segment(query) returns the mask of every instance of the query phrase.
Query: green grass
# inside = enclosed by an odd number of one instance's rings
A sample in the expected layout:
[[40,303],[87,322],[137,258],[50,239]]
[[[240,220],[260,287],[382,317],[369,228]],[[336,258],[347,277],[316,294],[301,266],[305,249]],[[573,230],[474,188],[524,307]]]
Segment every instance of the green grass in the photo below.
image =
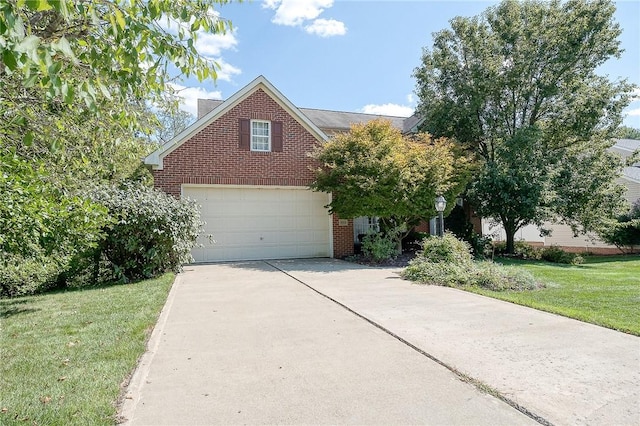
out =
[[59,425],[76,424],[113,425],[122,384],[126,382],[138,359],[145,350],[145,343],[165,301],[174,276],[169,273],[157,279],[130,284],[55,293],[12,299],[0,300],[0,424]]
[[539,280],[546,284],[546,288],[532,291],[508,291],[500,292],[477,289],[470,290],[481,294],[588,322],[632,334],[640,336],[640,256],[586,257],[583,265],[563,265],[544,262],[501,259],[497,262],[525,269],[530,272]]

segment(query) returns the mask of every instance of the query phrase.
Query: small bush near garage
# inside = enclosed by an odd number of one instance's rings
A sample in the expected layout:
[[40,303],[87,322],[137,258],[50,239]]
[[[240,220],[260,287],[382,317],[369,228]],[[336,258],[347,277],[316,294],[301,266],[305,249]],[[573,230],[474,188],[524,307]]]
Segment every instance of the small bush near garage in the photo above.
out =
[[94,252],[85,254],[85,259],[91,259],[97,273],[97,263],[106,259],[114,278],[119,281],[126,282],[137,279],[154,277],[168,271],[179,272],[182,264],[192,262],[191,251],[202,228],[199,209],[195,202],[184,199],[177,199],[165,193],[138,183],[127,183],[120,187],[102,187],[90,191],[89,196],[92,200],[106,207],[114,222],[105,229],[106,235]]
[[531,290],[540,286],[529,272],[502,266],[489,261],[477,262],[473,260],[470,247],[466,242],[459,240],[450,233],[441,238],[429,238],[424,240],[422,249],[403,271],[403,278],[420,283],[454,287],[464,287],[475,286],[497,291],[504,290]]
[[394,239],[393,239],[381,232],[372,232],[364,235],[362,242],[362,252],[365,257],[371,261],[377,263],[394,257],[397,253],[397,245]]
[[457,238],[452,233],[445,233],[442,238],[435,237],[423,239],[422,250],[419,255],[431,262],[438,263],[447,263],[464,264],[469,263],[473,260],[470,247],[468,243]]

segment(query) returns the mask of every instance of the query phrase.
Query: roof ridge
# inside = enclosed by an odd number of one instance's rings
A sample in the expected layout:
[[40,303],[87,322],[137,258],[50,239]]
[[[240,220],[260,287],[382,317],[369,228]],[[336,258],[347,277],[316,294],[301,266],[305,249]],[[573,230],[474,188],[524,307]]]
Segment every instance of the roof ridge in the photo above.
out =
[[403,116],[392,115],[382,114],[366,113],[362,112],[352,111],[334,110],[330,109],[317,108],[297,107],[301,110],[309,110],[320,111],[331,112],[342,113],[355,114],[372,116],[387,117],[406,119],[412,116],[407,117]]

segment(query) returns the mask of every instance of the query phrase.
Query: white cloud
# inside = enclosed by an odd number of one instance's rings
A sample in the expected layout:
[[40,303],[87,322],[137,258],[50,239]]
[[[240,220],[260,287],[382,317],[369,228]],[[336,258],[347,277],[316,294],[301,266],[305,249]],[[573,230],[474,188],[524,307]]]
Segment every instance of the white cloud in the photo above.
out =
[[197,99],[222,99],[222,95],[220,91],[208,91],[202,88],[194,87],[188,87],[176,84],[171,84],[175,91],[177,96],[181,98],[180,109],[190,113],[195,117],[197,117]]
[[196,48],[199,53],[207,57],[215,57],[220,56],[223,50],[234,49],[238,43],[236,36],[237,28],[233,32],[229,31],[224,34],[212,34],[201,32],[198,33],[198,37],[196,43]]
[[366,113],[368,114],[385,115],[403,117],[407,117],[411,116],[414,112],[414,108],[409,106],[398,105],[398,104],[387,103],[378,105],[374,104],[369,104],[360,109],[360,112]]
[[636,87],[631,93],[631,95],[632,101],[640,101],[640,88]]
[[316,19],[322,13],[324,9],[331,7],[333,4],[333,0],[266,0],[263,4],[263,8],[268,8],[276,11],[272,23],[289,26],[297,26],[302,25],[304,21]]
[[215,59],[215,61],[218,66],[216,69],[217,77],[218,80],[231,82],[233,77],[233,76],[242,74],[242,70],[228,63],[222,58]]
[[[203,31],[196,31],[197,38],[195,46],[199,54],[208,59],[216,62],[218,66],[216,68],[218,79],[224,81],[231,81],[233,76],[241,74],[241,70],[225,61],[221,56],[225,50],[234,50],[238,44],[237,34],[239,29],[236,27],[224,33],[211,34]],[[167,16],[163,16],[159,23],[163,29],[172,34],[177,34],[179,24],[174,20]],[[211,9],[209,12],[219,17],[218,11]],[[189,34],[189,27],[182,23],[187,35]]]
[[[316,19],[324,10],[333,6],[333,0],[263,0],[263,8],[275,10],[275,14],[271,21],[279,25],[303,27],[307,33],[327,37],[346,34],[346,27],[343,22],[332,19]],[[308,21],[313,21],[309,24],[305,25]]]
[[415,105],[416,101],[416,98],[414,94],[412,93],[411,93],[407,95],[407,102],[412,105]]
[[325,20],[327,19],[315,19],[313,23],[305,27],[305,31],[310,34],[314,34],[318,35],[322,37],[328,37],[346,34],[347,29],[344,23],[333,19]]
[[634,109],[633,109],[626,111],[625,112],[627,116],[640,116],[640,108],[636,108]]

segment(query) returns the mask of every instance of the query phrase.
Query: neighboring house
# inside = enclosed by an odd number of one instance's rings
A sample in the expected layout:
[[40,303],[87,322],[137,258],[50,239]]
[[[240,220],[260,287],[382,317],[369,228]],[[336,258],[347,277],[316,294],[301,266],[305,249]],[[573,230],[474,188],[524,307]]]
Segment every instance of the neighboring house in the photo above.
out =
[[[352,254],[354,249],[354,234],[361,231],[362,220],[356,219],[359,228],[354,231],[354,220],[340,219],[335,215],[329,215],[326,206],[330,201],[330,194],[314,192],[307,187],[314,179],[313,169],[317,166],[308,154],[335,133],[348,131],[352,123],[363,123],[380,117],[388,119],[405,133],[415,132],[420,122],[416,117],[404,118],[300,108],[296,107],[265,78],[260,76],[225,101],[199,101],[199,120],[147,157],[144,163],[151,167],[156,187],[177,197],[188,197],[197,201],[202,207],[202,218],[207,224],[198,242],[203,246],[192,251],[196,262],[311,257],[339,257]],[[210,243],[206,235],[212,235],[215,243]]]
[[[551,230],[551,235],[544,237],[540,236],[539,230],[536,226],[530,225],[523,228],[516,233],[516,240],[523,240],[534,244],[546,246],[554,245],[563,247],[566,251],[581,252],[591,252],[601,254],[613,254],[620,253],[619,248],[607,244],[598,239],[596,235],[590,234],[583,236],[574,237],[572,231],[569,226],[564,225],[547,223],[543,228]],[[640,163],[636,163],[623,169],[623,174],[617,181],[626,187],[625,197],[631,205],[640,198]],[[632,155],[634,151],[640,150],[640,140],[618,139],[611,150],[625,159]],[[482,229],[484,235],[495,235],[495,239],[503,241],[506,237],[501,226],[491,226],[491,220],[483,219]]]

